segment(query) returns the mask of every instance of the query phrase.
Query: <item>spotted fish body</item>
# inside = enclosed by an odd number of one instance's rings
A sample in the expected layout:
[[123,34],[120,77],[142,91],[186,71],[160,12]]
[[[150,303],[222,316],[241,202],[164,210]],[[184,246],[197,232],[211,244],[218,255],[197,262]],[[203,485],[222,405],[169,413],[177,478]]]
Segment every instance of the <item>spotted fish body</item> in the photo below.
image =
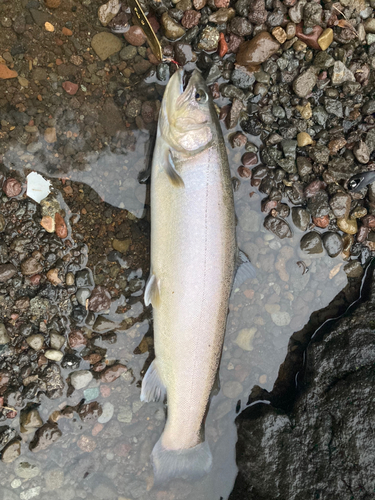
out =
[[229,299],[234,275],[236,255],[235,218],[232,185],[226,150],[213,102],[200,72],[194,72],[185,91],[182,84],[183,73],[180,69],[172,77],[166,89],[160,112],[157,138],[152,167],[151,190],[151,273],[145,293],[145,304],[152,303],[154,320],[155,358],[143,380],[141,398],[146,401],[163,400],[166,395],[168,412],[165,428],[152,453],[152,458],[156,482],[165,482],[174,477],[196,478],[208,472],[211,466],[212,456],[204,436],[204,420],[218,368],[223,343]]

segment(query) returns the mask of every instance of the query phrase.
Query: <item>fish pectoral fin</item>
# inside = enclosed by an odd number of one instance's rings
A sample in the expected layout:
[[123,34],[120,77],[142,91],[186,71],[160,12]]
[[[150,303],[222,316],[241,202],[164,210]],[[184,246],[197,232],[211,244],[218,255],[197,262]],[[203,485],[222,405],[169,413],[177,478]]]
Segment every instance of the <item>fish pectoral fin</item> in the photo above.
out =
[[153,307],[157,307],[160,303],[160,294],[158,280],[157,280],[155,275],[151,274],[146,285],[145,293],[144,298],[145,305],[147,306],[151,303]]
[[246,281],[255,277],[256,275],[256,271],[254,267],[249,260],[245,253],[240,250],[238,250],[236,261],[237,269],[234,280],[233,285],[233,289],[235,289],[242,285]]
[[173,186],[178,187],[184,187],[184,182],[182,178],[178,172],[176,170],[171,151],[169,149],[168,154],[166,160],[165,167],[165,171],[167,175]]
[[156,360],[154,360],[149,367],[142,381],[141,393],[140,397],[141,401],[150,402],[164,400],[166,393],[166,388],[161,380],[157,369]]

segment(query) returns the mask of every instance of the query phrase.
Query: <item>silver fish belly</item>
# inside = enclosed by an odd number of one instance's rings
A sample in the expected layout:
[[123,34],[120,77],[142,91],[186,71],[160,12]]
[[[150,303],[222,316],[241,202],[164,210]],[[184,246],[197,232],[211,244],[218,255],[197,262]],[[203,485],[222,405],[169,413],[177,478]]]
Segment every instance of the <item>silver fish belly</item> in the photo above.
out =
[[[207,93],[208,105],[204,110],[211,115],[208,120],[211,138],[207,144],[192,151],[187,151],[174,140],[180,130],[171,138],[163,135],[163,123],[159,124],[159,129],[152,167],[151,192],[151,274],[144,300],[153,304],[155,351],[156,356],[143,381],[141,398],[147,401],[167,398],[168,414],[163,434],[155,446],[152,455],[156,482],[164,482],[174,477],[193,478],[208,472],[211,466],[212,458],[208,445],[204,440],[204,420],[221,355],[229,300],[233,279],[236,250],[234,204],[229,165],[221,131],[211,98]],[[192,132],[195,126],[191,113],[186,122],[183,114],[175,119],[174,123],[188,123]],[[201,76],[197,72],[188,85],[206,88]],[[173,111],[167,116],[170,127],[174,117]],[[207,126],[199,112],[196,121]],[[191,141],[181,140],[189,147]],[[204,135],[197,126],[197,134]],[[164,99],[172,97],[166,92]]]

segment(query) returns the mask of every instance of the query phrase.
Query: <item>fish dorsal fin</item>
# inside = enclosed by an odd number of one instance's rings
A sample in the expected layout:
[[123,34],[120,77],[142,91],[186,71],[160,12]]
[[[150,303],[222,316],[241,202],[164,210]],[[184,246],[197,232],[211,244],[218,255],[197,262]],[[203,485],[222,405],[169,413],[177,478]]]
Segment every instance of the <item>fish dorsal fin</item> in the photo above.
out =
[[182,178],[175,168],[175,166],[172,154],[170,149],[168,149],[168,152],[166,156],[165,165],[165,171],[167,175],[173,186],[181,188],[184,187],[184,182]]
[[256,275],[256,271],[254,267],[250,262],[248,258],[245,253],[238,249],[236,260],[237,271],[236,272],[233,285],[233,289],[235,289],[242,285],[246,281],[255,277]]
[[146,287],[144,297],[144,301],[146,306],[150,305],[151,303],[153,307],[157,307],[160,303],[160,298],[159,283],[154,274],[150,274],[150,276],[146,285]]
[[166,395],[166,388],[161,380],[157,369],[156,360],[154,360],[149,367],[144,377],[142,383],[140,400],[146,402],[150,402],[164,400]]

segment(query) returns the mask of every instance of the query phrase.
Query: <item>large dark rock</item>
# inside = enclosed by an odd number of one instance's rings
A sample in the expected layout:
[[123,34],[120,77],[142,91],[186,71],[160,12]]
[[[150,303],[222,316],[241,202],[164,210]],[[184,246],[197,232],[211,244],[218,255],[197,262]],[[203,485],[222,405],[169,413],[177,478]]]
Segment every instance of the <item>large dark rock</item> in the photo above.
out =
[[230,500],[304,500],[317,499],[326,500],[347,499],[362,500],[374,498],[375,482],[373,467],[375,460],[375,442],[373,438],[373,426],[375,411],[375,400],[373,393],[375,378],[375,284],[373,279],[369,298],[347,317],[337,321],[329,332],[322,339],[311,344],[307,351],[307,361],[303,388],[291,411],[287,412],[263,405],[257,405],[247,409],[237,420],[239,438],[237,448],[239,473]]

